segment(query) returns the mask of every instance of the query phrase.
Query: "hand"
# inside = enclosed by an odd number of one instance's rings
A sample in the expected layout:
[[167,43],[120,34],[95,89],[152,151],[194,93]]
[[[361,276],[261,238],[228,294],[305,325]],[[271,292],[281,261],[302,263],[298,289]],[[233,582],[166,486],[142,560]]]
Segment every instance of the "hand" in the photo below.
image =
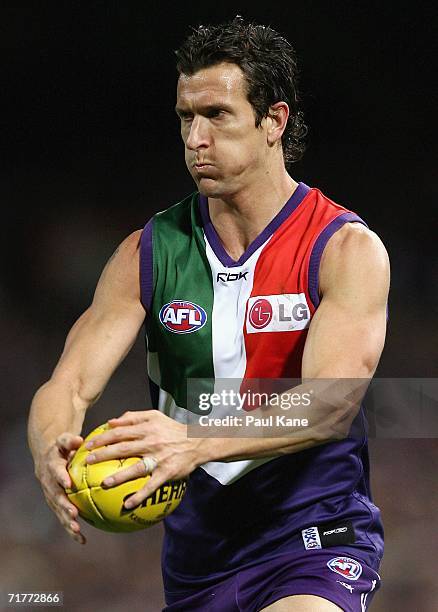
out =
[[[156,459],[157,465],[146,485],[128,499],[125,503],[126,508],[136,507],[166,481],[185,478],[202,462],[198,451],[200,440],[187,438],[187,426],[177,422],[156,410],[141,411],[125,412],[121,417],[108,420],[110,429],[90,440],[86,445],[89,450],[93,449],[93,453],[87,456],[87,463],[95,463],[112,459],[135,456],[151,456]],[[147,472],[144,461],[139,461],[133,465],[105,478],[102,484],[107,487],[118,485],[126,481],[145,476]]]
[[70,501],[65,492],[65,488],[71,487],[72,483],[66,467],[68,462],[76,451],[81,445],[83,441],[82,437],[66,432],[58,437],[55,443],[41,459],[36,466],[36,475],[40,482],[48,505],[52,509],[67,532],[74,540],[82,544],[86,544],[86,540],[81,532],[81,528],[79,524],[76,520],[78,516],[78,510]]

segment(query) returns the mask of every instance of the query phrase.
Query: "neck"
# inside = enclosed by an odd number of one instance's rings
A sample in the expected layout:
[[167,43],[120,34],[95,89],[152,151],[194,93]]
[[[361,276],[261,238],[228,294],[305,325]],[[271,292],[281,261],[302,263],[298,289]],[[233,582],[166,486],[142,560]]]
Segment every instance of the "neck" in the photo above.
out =
[[282,208],[294,192],[298,185],[283,168],[282,172],[274,179],[270,173],[265,174],[264,180],[253,184],[233,195],[224,199],[209,198],[209,211],[211,220],[226,250],[233,259],[237,260]]

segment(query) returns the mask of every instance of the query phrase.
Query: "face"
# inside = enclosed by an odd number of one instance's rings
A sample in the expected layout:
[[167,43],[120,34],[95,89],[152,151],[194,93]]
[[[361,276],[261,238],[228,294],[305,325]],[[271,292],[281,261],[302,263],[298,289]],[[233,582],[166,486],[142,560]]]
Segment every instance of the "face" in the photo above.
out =
[[209,197],[218,198],[234,195],[256,180],[258,173],[262,172],[268,148],[266,134],[265,121],[256,129],[254,111],[247,98],[244,73],[236,64],[223,63],[200,71],[190,76],[181,74],[178,81],[176,110],[181,122],[181,133],[185,146],[185,158],[187,166],[201,193]]

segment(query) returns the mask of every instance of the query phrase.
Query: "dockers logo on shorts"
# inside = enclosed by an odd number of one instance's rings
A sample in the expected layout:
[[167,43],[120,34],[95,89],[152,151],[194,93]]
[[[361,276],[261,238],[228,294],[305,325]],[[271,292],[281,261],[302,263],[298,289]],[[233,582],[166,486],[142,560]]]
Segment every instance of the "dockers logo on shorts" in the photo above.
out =
[[203,327],[207,320],[207,315],[204,309],[198,305],[188,301],[180,300],[175,300],[162,306],[159,315],[160,320],[164,327],[173,333],[182,334],[191,333],[197,331]]
[[251,297],[248,301],[247,309],[246,326],[247,333],[268,332],[276,332],[295,331],[304,329],[308,327],[310,322],[310,313],[306,298],[304,293],[294,294],[271,295]]
[[317,549],[321,549],[322,547],[318,529],[315,525],[306,529],[302,530],[302,536],[304,544],[306,550]]
[[353,559],[348,557],[337,557],[328,561],[327,565],[329,568],[331,570],[350,580],[357,580],[360,576],[362,572],[362,567],[360,563]]

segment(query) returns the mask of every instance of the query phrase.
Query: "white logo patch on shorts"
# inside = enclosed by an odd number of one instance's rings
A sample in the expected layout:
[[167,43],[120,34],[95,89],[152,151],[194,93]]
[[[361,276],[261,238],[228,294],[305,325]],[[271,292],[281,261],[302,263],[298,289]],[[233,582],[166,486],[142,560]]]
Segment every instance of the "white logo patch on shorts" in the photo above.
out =
[[304,544],[306,550],[321,549],[322,547],[318,529],[315,525],[314,527],[309,527],[306,529],[302,530],[302,536]]
[[346,578],[350,580],[357,580],[362,573],[362,567],[360,563],[353,559],[348,557],[337,557],[328,561],[327,565],[331,571],[335,572]]

